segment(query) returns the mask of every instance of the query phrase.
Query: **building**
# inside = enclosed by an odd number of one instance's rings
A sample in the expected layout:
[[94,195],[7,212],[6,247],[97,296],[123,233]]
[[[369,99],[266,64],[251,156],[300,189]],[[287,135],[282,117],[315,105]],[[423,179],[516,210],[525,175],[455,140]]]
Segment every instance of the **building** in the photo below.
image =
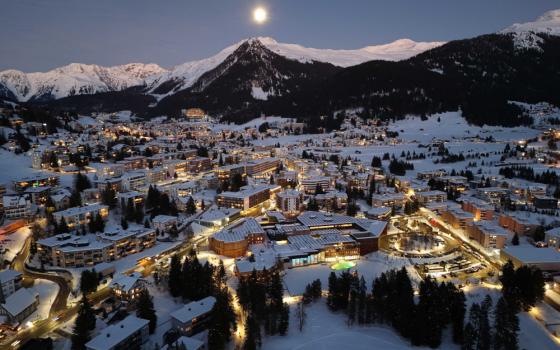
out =
[[178,217],[174,216],[164,215],[156,215],[152,220],[152,224],[154,229],[159,230],[159,232],[166,232],[170,230],[173,226],[177,226],[178,221]]
[[303,200],[303,194],[297,190],[290,189],[282,191],[276,194],[276,203],[277,207],[284,215],[291,216],[295,216],[299,214],[302,206]]
[[441,217],[443,221],[447,223],[451,226],[456,229],[461,229],[465,230],[474,220],[474,215],[461,209],[449,208],[441,213]]
[[266,177],[275,172],[281,163],[279,159],[275,158],[264,158],[258,159],[251,160],[245,163],[244,162],[245,170],[245,174],[257,178],[261,178]]
[[199,333],[206,328],[210,319],[213,308],[217,300],[212,295],[203,299],[184,305],[182,308],[170,314],[172,327],[178,330],[183,334],[189,336]]
[[348,196],[346,192],[332,190],[325,193],[316,194],[314,198],[319,207],[334,211],[346,208],[348,203]]
[[67,267],[79,267],[92,266],[98,263],[110,261],[111,259],[112,244],[99,241],[87,236],[74,236],[70,234],[60,234],[54,236],[38,240],[37,243],[37,250],[39,255],[39,259],[44,263],[54,266]]
[[148,341],[149,337],[149,321],[132,315],[130,315],[121,321],[113,325],[107,327],[100,331],[100,333],[86,344],[86,350],[110,350],[141,349],[142,345]]
[[147,288],[147,282],[142,278],[140,273],[135,272],[130,275],[120,275],[114,278],[110,285],[110,287],[114,296],[122,301],[132,302],[138,297],[141,292]]
[[241,210],[233,208],[220,208],[213,206],[201,214],[195,221],[199,224],[203,226],[216,229],[220,229],[229,224],[240,217]]
[[55,266],[66,267],[80,267],[93,266],[100,263],[114,261],[129,255],[140,252],[156,245],[156,238],[155,229],[140,228],[140,229],[119,230],[102,233],[97,235],[75,236],[71,234],[61,234],[46,238],[37,241],[37,250],[41,261]]
[[19,192],[23,192],[25,190],[30,187],[42,187],[49,186],[54,187],[59,184],[59,177],[55,175],[37,174],[31,176],[25,177],[18,180],[13,181],[13,185],[15,190]]
[[78,207],[73,207],[62,211],[54,212],[53,215],[54,220],[59,224],[60,224],[63,218],[69,228],[78,228],[82,225],[88,224],[91,220],[95,218],[99,215],[104,221],[107,217],[109,212],[109,208],[107,205],[99,204],[91,204],[86,206]]
[[125,191],[135,191],[140,189],[146,186],[148,180],[146,175],[146,171],[134,171],[130,172],[127,172],[121,176],[121,189]]
[[381,194],[374,193],[372,196],[372,207],[394,207],[398,208],[403,207],[405,203],[408,200],[404,193],[385,193]]
[[474,221],[483,220],[493,220],[494,216],[494,207],[485,201],[474,197],[470,197],[462,200],[462,210],[469,212],[474,215]]
[[3,204],[4,216],[7,219],[14,219],[27,218],[31,217],[31,210],[32,204],[29,195],[4,195],[2,199]]
[[39,295],[36,291],[24,288],[20,288],[9,296],[5,298],[5,302],[0,304],[0,315],[5,316],[9,322],[13,324],[22,322],[34,312],[36,311],[39,304]]
[[173,346],[180,346],[184,345],[187,350],[204,350],[206,349],[204,341],[191,337],[181,336],[174,342],[170,345],[165,345],[159,350],[172,350],[177,349]]
[[258,222],[252,218],[246,218],[239,224],[229,229],[220,231],[212,235],[209,239],[209,248],[218,254],[230,257],[239,257],[245,255],[247,252],[250,244],[262,244],[265,239],[265,232]]
[[558,207],[558,199],[551,197],[541,195],[537,195],[533,197],[533,205],[538,209],[557,209]]
[[131,254],[137,253],[150,248],[156,244],[156,230],[149,228],[139,228],[137,229],[130,229],[126,230],[118,229],[111,231],[107,231],[97,235],[97,240],[105,243],[109,243],[112,245],[112,249],[109,254],[109,260],[115,260]]
[[417,192],[415,194],[416,199],[417,197],[418,202],[422,204],[433,203],[439,203],[443,202],[447,200],[447,194],[446,192],[434,190],[435,191]]
[[331,178],[324,176],[316,176],[310,177],[300,180],[300,185],[306,194],[315,194],[319,185],[324,193],[329,190],[331,186]]
[[503,262],[512,261],[515,267],[526,266],[531,266],[536,267],[544,271],[560,271],[560,252],[552,248],[539,248],[529,245],[524,245],[522,246],[510,246],[506,247],[500,251],[500,257]]
[[5,298],[11,295],[21,288],[21,284],[23,277],[22,273],[9,269],[5,269],[7,270],[0,271],[0,282],[2,290],[2,294],[4,298]]
[[466,231],[470,238],[478,242],[481,246],[485,248],[500,249],[504,248],[504,247],[509,235],[507,230],[492,222],[488,221],[476,221],[467,226]]
[[268,200],[277,192],[281,190],[281,186],[271,185],[248,185],[243,187],[237,192],[227,191],[217,195],[216,200],[217,205],[221,207],[234,208],[241,209],[242,211],[246,211],[257,206],[262,204]]
[[185,162],[185,171],[189,173],[198,173],[208,171],[212,169],[212,162],[210,158],[204,157],[194,157],[196,158],[187,159]]
[[554,248],[558,250],[560,249],[560,227],[556,227],[545,232],[545,242],[547,243],[548,247],[550,247]]
[[510,231],[519,235],[531,235],[536,229],[539,225],[538,223],[530,221],[529,218],[524,218],[510,214],[501,214],[498,220],[499,224]]

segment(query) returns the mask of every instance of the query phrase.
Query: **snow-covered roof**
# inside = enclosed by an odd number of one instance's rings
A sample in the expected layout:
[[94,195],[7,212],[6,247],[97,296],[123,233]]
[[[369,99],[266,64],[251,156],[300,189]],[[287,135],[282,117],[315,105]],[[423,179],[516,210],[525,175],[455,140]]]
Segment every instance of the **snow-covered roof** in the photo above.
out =
[[172,313],[171,312],[171,317],[177,320],[182,323],[186,323],[191,321],[192,319],[206,314],[211,311],[215,304],[216,300],[212,295],[201,300],[192,302],[183,306],[184,307]]
[[6,298],[5,302],[2,306],[10,315],[15,317],[35,302],[38,295],[37,291],[27,289],[25,288],[21,288]]
[[114,325],[109,326],[104,329],[94,338],[86,344],[86,349],[99,350],[104,350],[111,349],[122,342],[130,336],[144,327],[148,327],[149,321],[132,315],[130,315],[120,322]]
[[507,254],[515,258],[524,264],[552,263],[560,263],[560,253],[553,248],[537,248],[533,246],[527,245],[522,246],[511,246],[505,247],[502,251]]
[[0,271],[0,283],[2,283],[2,284],[15,279],[23,275],[21,274],[23,273],[10,269],[5,269],[7,270]]
[[127,293],[137,285],[137,282],[142,281],[142,276],[138,273],[133,273],[130,275],[119,275],[118,277],[114,278],[111,284],[111,288],[119,289]]
[[[182,336],[176,340],[172,345],[178,344],[179,345],[184,344],[187,350],[199,350],[203,348],[205,344],[203,341],[190,337]],[[164,345],[160,350],[168,350],[170,349],[168,345]]]

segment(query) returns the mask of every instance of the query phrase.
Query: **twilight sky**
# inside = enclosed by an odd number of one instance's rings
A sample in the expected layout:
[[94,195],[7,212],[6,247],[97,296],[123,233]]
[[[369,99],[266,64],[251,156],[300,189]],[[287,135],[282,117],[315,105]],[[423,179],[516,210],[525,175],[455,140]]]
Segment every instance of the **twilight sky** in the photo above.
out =
[[[309,47],[350,49],[389,42],[403,37],[419,41],[448,41],[497,31],[515,22],[530,22],[546,11],[560,7],[558,0],[474,0],[464,1],[442,0],[181,0],[0,0],[0,70],[13,68],[25,71],[43,71],[73,62],[113,65],[135,62],[156,63],[168,67],[188,61],[207,57],[244,38],[255,36],[270,36],[281,42],[296,43]],[[270,19],[265,25],[257,25],[251,19],[251,10],[258,5],[267,7]]]

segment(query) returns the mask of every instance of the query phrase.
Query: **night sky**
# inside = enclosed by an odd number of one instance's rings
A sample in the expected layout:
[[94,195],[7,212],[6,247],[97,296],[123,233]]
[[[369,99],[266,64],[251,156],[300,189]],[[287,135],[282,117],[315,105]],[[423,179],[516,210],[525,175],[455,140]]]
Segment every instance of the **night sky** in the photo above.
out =
[[[352,49],[370,45],[386,43],[401,38],[408,38],[418,41],[447,41],[498,31],[514,23],[531,21],[545,12],[560,7],[558,0],[405,0],[378,1],[374,0],[270,0],[266,1],[210,0],[191,1],[187,0],[0,0],[0,70],[13,68],[25,71],[42,71],[73,62],[113,65],[135,62],[156,63],[168,67],[188,61],[207,57],[244,38],[256,36],[270,36],[281,42],[295,43],[310,47]],[[270,19],[266,24],[258,25],[251,20],[251,12],[258,4],[268,9]]]

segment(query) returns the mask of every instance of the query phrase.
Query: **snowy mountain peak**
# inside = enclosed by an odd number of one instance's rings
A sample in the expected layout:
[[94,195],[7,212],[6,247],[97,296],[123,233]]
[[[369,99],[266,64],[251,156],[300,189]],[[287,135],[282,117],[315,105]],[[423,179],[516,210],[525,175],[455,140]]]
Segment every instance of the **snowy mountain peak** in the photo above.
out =
[[45,72],[24,73],[16,70],[8,70],[0,72],[0,84],[3,88],[0,92],[19,101],[25,101],[36,99],[60,98],[78,94],[89,94],[101,92],[120,90],[130,87],[144,84],[146,78],[166,72],[163,68],[155,64],[134,63],[111,67],[106,67],[90,64],[73,63]]
[[523,32],[546,33],[552,35],[560,35],[560,9],[555,9],[557,10],[552,10],[545,13],[536,19],[535,21],[523,23],[516,23],[509,27],[502,30],[502,33],[518,33]]
[[326,49],[310,48],[295,44],[281,43],[270,37],[257,37],[246,40],[252,42],[258,41],[267,48],[272,51],[287,58],[306,63],[314,61],[329,63],[342,67],[346,67],[363,63],[372,60],[380,60],[397,61],[407,59],[427,50],[443,45],[446,42],[418,42],[408,39],[400,39],[390,43],[381,45],[368,46],[358,49]]
[[541,50],[540,45],[543,39],[536,34],[543,33],[550,35],[560,35],[560,9],[559,9],[549,11],[538,17],[535,21],[523,23],[516,23],[511,26],[504,29],[499,33],[506,34],[513,34],[515,47],[519,49],[530,49]]

